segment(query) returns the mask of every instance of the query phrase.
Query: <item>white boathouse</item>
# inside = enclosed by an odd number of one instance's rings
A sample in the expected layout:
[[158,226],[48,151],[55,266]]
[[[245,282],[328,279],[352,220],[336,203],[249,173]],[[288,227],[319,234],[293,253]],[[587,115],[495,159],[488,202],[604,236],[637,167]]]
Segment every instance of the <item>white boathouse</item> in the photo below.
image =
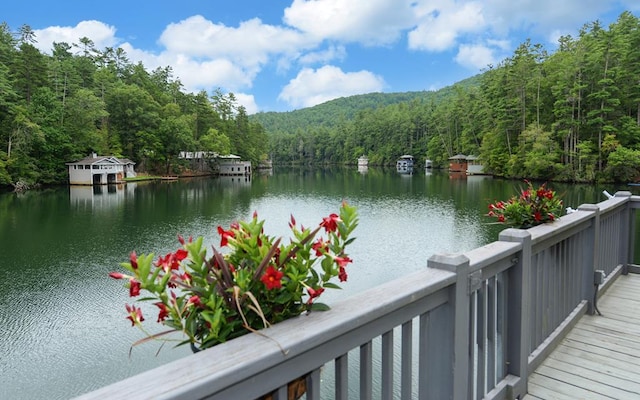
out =
[[124,178],[137,176],[134,169],[135,163],[128,159],[121,159],[111,156],[101,156],[93,153],[89,156],[81,160],[65,163],[68,167],[69,179],[69,184],[74,185],[97,185],[112,184],[122,182]]

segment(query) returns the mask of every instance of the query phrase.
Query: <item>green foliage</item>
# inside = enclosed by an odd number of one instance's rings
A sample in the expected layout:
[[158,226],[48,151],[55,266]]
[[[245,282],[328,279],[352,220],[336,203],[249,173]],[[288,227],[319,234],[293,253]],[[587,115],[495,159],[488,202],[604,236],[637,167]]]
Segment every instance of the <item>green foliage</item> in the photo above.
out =
[[125,279],[130,296],[137,297],[144,291],[149,295],[135,300],[152,302],[160,310],[156,321],[172,329],[158,334],[149,334],[143,327],[144,318],[139,307],[126,305],[129,320],[148,336],[135,344],[161,338],[167,333],[177,331],[184,335],[179,344],[191,344],[193,348],[204,349],[310,311],[325,310],[329,307],[317,301],[326,288],[340,288],[333,280],[348,281],[347,264],[353,262],[346,253],[346,247],[355,240],[352,235],[358,224],[357,209],[343,202],[338,215],[334,213],[324,218],[315,229],[299,227],[292,215],[289,225],[291,232],[289,240],[270,236],[264,233],[264,222],[254,213],[252,220],[233,223],[228,230],[218,227],[222,247],[228,247],[223,255],[214,245],[212,254],[208,256],[201,237],[187,241],[180,237],[181,248],[153,262],[153,254],[138,256],[135,252],[131,253],[129,262],[120,264],[128,273],[113,272],[109,274],[113,279]]
[[420,162],[428,157],[437,166],[446,167],[448,158],[458,153],[480,155],[486,171],[499,176],[571,181],[624,180],[629,174],[612,172],[620,167],[608,168],[609,156],[616,149],[606,137],[613,137],[625,148],[640,147],[640,86],[637,78],[640,74],[640,20],[627,11],[607,31],[597,23],[586,24],[577,38],[566,36],[560,38],[557,51],[549,55],[542,45],[524,41],[511,56],[472,79],[435,92],[376,93],[333,100],[311,108],[284,113],[260,113],[250,117],[262,123],[270,138],[270,153],[275,162],[354,164],[360,155],[367,155],[371,165],[392,165],[400,155],[410,153]]
[[605,172],[608,178],[612,180],[626,182],[637,181],[640,177],[640,150],[634,150],[626,148],[622,146],[617,146],[614,151],[613,151],[608,154],[607,165]]
[[20,180],[26,183],[61,183],[67,180],[66,162],[84,157],[91,152],[130,158],[139,166],[145,166],[151,174],[176,170],[179,151],[218,150],[222,153],[234,153],[256,162],[266,157],[264,129],[257,123],[249,121],[243,108],[238,105],[234,94],[218,91],[211,97],[205,93],[195,95],[184,92],[181,83],[173,77],[171,67],[160,67],[149,73],[142,63],[130,64],[124,49],[118,48],[97,49],[89,38],[81,38],[78,43],[54,43],[51,55],[43,54],[34,46],[35,34],[28,25],[21,26],[19,39],[15,39],[7,23],[0,25],[0,156],[0,185],[10,185]]
[[505,201],[497,201],[489,205],[489,211],[487,216],[496,219],[499,223],[518,228],[525,229],[545,223],[555,221],[561,214],[563,210],[563,203],[555,191],[547,188],[545,184],[535,188],[530,181],[525,181],[527,185],[526,188],[520,189],[518,194],[513,196]]
[[64,162],[86,156],[89,151],[128,157],[141,166],[167,171],[176,167],[175,151],[213,151],[236,154],[255,163],[270,157],[274,163],[316,164],[355,164],[358,157],[365,154],[372,165],[393,165],[401,154],[412,154],[420,165],[428,158],[438,167],[447,167],[448,158],[456,154],[479,155],[487,172],[499,176],[587,182],[602,180],[627,181],[633,172],[618,161],[632,156],[624,151],[640,149],[640,48],[640,19],[626,11],[607,30],[597,22],[585,24],[577,37],[562,36],[553,54],[548,54],[542,45],[526,41],[518,46],[512,55],[481,74],[440,90],[399,93],[372,93],[336,99],[313,107],[283,113],[265,112],[249,116],[232,93],[185,93],[179,80],[174,79],[170,66],[148,71],[141,63],[131,64],[122,48],[98,50],[87,37],[74,44],[55,43],[50,56],[39,52],[33,45],[33,31],[25,24],[16,39],[6,24],[0,24],[0,149],[6,154],[4,170],[10,183],[26,177],[45,182],[65,182]]

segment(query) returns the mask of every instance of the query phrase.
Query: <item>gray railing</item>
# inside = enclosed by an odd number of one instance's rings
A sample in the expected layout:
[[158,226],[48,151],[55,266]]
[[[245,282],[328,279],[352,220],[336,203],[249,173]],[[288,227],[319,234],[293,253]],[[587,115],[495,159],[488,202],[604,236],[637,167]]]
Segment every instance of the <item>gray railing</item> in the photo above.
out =
[[306,384],[306,399],[416,399],[491,399],[520,398],[526,393],[528,376],[583,314],[594,311],[594,295],[603,290],[621,273],[626,273],[633,259],[634,209],[640,205],[640,199],[620,191],[615,197],[595,205],[585,205],[555,222],[525,230],[509,229],[502,231],[497,241],[462,254],[437,254],[428,259],[428,268],[371,289],[334,305],[330,311],[313,313],[280,323],[257,334],[247,335],[81,396],[81,399],[123,398],[136,399],[253,399],[270,393],[273,399],[287,399],[287,384],[303,376]]

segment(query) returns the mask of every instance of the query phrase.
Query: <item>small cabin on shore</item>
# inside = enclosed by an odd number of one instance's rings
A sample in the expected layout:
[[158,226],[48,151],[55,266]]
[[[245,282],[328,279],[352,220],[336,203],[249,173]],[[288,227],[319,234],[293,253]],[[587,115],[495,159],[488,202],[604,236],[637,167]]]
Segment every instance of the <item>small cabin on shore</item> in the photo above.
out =
[[405,174],[411,174],[413,173],[414,161],[414,157],[411,155],[403,155],[397,160],[396,164],[396,168],[398,173]]
[[368,166],[368,161],[369,163],[368,157],[365,155],[363,155],[358,158],[358,167],[363,167]]
[[69,185],[97,185],[114,184],[123,181],[124,178],[137,176],[134,169],[135,163],[128,159],[121,159],[111,156],[98,156],[95,152],[89,156],[77,161],[67,163],[69,176]]
[[449,172],[465,172],[466,174],[467,168],[467,156],[463,154],[458,154],[449,158]]
[[217,160],[219,165],[219,175],[227,176],[234,175],[251,175],[252,168],[250,161],[242,161],[240,156],[231,154],[229,155],[221,155],[217,156]]

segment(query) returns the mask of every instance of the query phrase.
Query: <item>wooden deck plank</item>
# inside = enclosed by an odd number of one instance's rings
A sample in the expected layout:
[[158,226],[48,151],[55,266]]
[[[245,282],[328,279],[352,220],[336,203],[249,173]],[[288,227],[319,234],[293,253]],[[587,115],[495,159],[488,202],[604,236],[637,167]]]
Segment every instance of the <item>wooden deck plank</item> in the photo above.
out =
[[591,393],[597,397],[601,396],[610,397],[615,399],[634,400],[638,400],[638,395],[616,387],[602,381],[598,382],[591,379],[593,375],[584,370],[586,369],[573,366],[568,368],[564,365],[557,365],[568,369],[559,369],[552,366],[553,362],[549,359],[539,367],[537,373],[552,379],[562,381],[581,388]]
[[[530,381],[529,384],[529,393],[522,400],[543,400],[547,399],[562,400],[576,400],[575,396],[569,395],[564,394],[559,392],[550,390],[546,387]],[[537,393],[535,395],[531,393]]]
[[592,357],[584,352],[564,353],[565,348],[560,348],[558,352],[550,356],[547,365],[554,368],[569,371],[579,371],[579,375],[600,383],[619,388],[621,388],[625,391],[635,393],[635,398],[640,398],[640,383],[636,382],[637,376],[637,372],[625,370],[621,363],[611,362],[605,357]]
[[622,361],[624,361],[636,367],[640,367],[640,349],[634,349],[630,347],[626,347],[620,346],[613,341],[607,341],[597,338],[599,337],[581,336],[575,332],[571,332],[565,340],[563,344],[568,348],[582,349],[585,347],[589,347],[590,351],[595,354],[608,355]]
[[549,399],[640,399],[640,383],[637,379],[637,371],[640,366],[640,275],[629,274],[618,278],[599,301],[598,306],[603,315],[584,315],[567,336],[540,366],[530,376],[526,400]]
[[[592,399],[596,400],[607,399],[614,399],[614,397],[609,397],[598,394],[566,381],[538,373],[536,372],[543,366],[541,365],[529,379],[529,392],[531,395],[545,399],[556,399],[563,398],[575,400],[578,399],[588,400]],[[545,388],[545,393],[552,393],[552,396],[533,390],[533,388],[537,385]]]

